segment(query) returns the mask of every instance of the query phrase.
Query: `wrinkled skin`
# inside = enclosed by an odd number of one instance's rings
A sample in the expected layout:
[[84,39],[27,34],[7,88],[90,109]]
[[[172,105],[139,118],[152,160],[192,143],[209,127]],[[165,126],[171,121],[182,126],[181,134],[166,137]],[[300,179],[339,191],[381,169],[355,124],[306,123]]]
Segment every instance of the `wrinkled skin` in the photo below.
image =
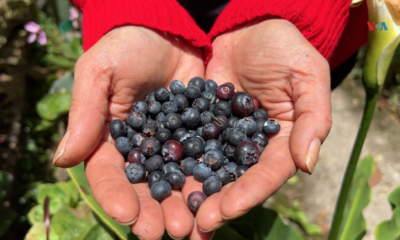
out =
[[[115,29],[107,34],[78,60],[76,65],[72,105],[69,117],[68,131],[57,149],[55,166],[72,167],[85,160],[87,178],[95,198],[106,213],[117,221],[131,226],[133,233],[144,239],[159,239],[166,230],[173,238],[182,238],[187,235],[192,239],[211,239],[214,230],[221,226],[225,221],[242,215],[252,207],[263,202],[300,169],[305,172],[311,172],[305,161],[310,158],[311,166],[315,165],[320,143],[326,138],[331,125],[329,68],[327,62],[293,25],[284,20],[269,20],[261,22],[254,22],[218,37],[213,42],[214,54],[205,71],[201,51],[187,44],[181,39],[140,27],[128,26]],[[202,191],[202,184],[188,176],[182,191],[173,190],[172,195],[160,203],[151,198],[147,183],[129,184],[124,172],[125,166],[124,159],[113,146],[114,140],[110,137],[108,126],[113,119],[126,119],[133,102],[144,99],[145,95],[162,86],[167,87],[173,79],[181,79],[186,84],[194,76],[214,79],[219,84],[229,81],[233,83],[238,91],[245,91],[260,100],[262,106],[268,110],[270,117],[278,120],[282,127],[280,133],[272,137],[259,162],[237,181],[224,186],[221,191],[208,198],[201,206],[195,219],[186,205],[187,196],[194,191]],[[318,143],[309,151],[312,140]]]

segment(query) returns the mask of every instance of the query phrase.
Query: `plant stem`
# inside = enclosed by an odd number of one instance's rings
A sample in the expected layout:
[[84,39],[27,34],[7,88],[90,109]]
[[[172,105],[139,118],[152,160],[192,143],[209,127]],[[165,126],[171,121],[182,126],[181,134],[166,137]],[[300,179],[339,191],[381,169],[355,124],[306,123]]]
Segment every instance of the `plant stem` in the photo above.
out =
[[348,196],[351,188],[354,175],[358,161],[360,157],[361,152],[367,133],[374,114],[375,109],[379,94],[371,94],[366,91],[366,103],[364,107],[364,110],[359,129],[346,170],[342,184],[335,211],[328,240],[337,240],[339,236],[339,232],[341,227],[345,207]]
[[212,118],[220,124],[222,124],[222,122],[216,117],[212,114],[212,116],[211,114]]

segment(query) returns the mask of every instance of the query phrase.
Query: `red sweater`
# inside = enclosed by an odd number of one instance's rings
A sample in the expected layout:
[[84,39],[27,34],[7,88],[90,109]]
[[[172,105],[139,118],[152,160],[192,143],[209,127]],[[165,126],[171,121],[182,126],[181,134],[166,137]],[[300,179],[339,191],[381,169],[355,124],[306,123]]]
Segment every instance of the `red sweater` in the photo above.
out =
[[153,0],[149,1],[137,0],[70,0],[83,14],[83,38],[85,51],[95,44],[102,36],[115,27],[123,25],[138,25],[159,30],[183,37],[191,45],[203,48],[206,62],[212,57],[212,40],[227,31],[243,23],[259,17],[266,17],[286,19],[294,24],[310,42],[330,63],[332,69],[356,52],[367,41],[367,11],[365,2],[358,8],[349,9],[351,0],[232,0],[220,14],[208,35],[201,30],[183,7],[175,0]]

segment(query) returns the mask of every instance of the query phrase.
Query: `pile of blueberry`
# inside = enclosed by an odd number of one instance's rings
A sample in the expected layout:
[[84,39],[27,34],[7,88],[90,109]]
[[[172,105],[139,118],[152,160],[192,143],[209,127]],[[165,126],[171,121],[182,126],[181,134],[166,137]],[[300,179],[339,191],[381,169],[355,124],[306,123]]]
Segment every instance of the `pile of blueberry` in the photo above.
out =
[[228,82],[219,86],[212,80],[205,81],[198,76],[190,80],[187,87],[180,81],[174,80],[169,84],[170,91],[163,87],[148,95],[145,101],[140,101],[133,104],[132,110],[125,123],[118,119],[111,122],[110,127],[111,136],[116,139],[115,146],[129,164],[126,169],[126,175],[131,183],[137,183],[147,179],[151,194],[154,199],[161,201],[169,195],[172,188],[181,189],[185,183],[185,176],[193,175],[197,181],[203,182],[203,192],[195,191],[188,196],[188,206],[195,213],[202,202],[210,195],[221,190],[222,186],[237,179],[245,173],[248,168],[257,163],[260,155],[268,143],[268,134],[275,134],[279,132],[281,126],[275,120],[269,119],[267,111],[261,108],[259,101],[244,92],[236,92],[233,84]]

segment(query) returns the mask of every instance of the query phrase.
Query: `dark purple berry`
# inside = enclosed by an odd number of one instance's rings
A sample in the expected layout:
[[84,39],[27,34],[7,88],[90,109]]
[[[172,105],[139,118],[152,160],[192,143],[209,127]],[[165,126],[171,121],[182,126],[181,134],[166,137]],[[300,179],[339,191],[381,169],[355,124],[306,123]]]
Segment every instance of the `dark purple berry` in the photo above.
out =
[[146,160],[146,158],[143,154],[139,148],[135,148],[130,151],[127,157],[128,162],[131,163],[139,163],[144,164]]
[[171,187],[174,188],[182,188],[185,183],[185,175],[181,172],[175,171],[177,172],[170,172],[165,175],[165,181],[166,181],[171,184]]
[[194,168],[196,165],[197,164],[195,159],[190,157],[188,157],[181,161],[180,166],[180,170],[187,176],[193,175],[193,172]]
[[213,123],[208,123],[204,125],[202,131],[202,136],[206,139],[217,139],[220,131],[218,126],[217,126]]
[[208,99],[201,97],[202,98],[198,98],[194,100],[192,106],[193,108],[198,110],[201,113],[205,111],[208,111],[210,102]]
[[269,134],[277,134],[280,130],[280,125],[277,121],[273,119],[268,119],[264,124],[263,129],[264,133]]
[[203,154],[204,148],[203,142],[198,138],[191,138],[183,142],[183,151],[186,156],[194,158],[198,158]]
[[227,140],[229,144],[235,147],[240,143],[247,140],[247,136],[246,135],[241,129],[237,128],[231,128],[228,133],[227,136]]
[[126,175],[130,183],[138,183],[144,180],[144,179],[146,175],[146,170],[143,164],[134,162],[128,165],[125,170]]
[[258,99],[254,98],[253,99],[254,105],[254,109],[259,109],[261,105]]
[[220,115],[216,117],[218,120],[218,121],[214,119],[214,124],[218,126],[220,130],[221,131],[225,130],[229,125],[228,119],[224,116],[222,115]]
[[182,118],[180,114],[175,113],[171,113],[166,116],[167,119],[166,124],[166,128],[167,128],[172,131],[173,131],[181,127],[182,125]]
[[186,108],[182,113],[182,121],[184,126],[189,129],[196,129],[198,126],[200,122],[200,115],[199,110],[198,110],[194,108]]
[[172,134],[170,130],[166,129],[161,129],[157,131],[155,135],[155,138],[160,141],[161,144],[165,143],[167,141],[172,139]]
[[147,177],[148,184],[151,189],[152,185],[158,182],[165,180],[165,174],[162,172],[158,171],[154,171],[150,173],[149,174]]
[[188,86],[194,86],[198,87],[201,91],[205,91],[205,82],[203,78],[199,77],[195,77],[193,78],[189,81]]
[[229,101],[233,97],[235,92],[234,89],[233,84],[232,86],[228,84],[222,84],[217,88],[216,93],[217,97],[223,100]]
[[237,179],[243,175],[248,169],[248,167],[243,165],[241,165],[237,166],[237,167],[234,174],[235,174],[236,178]]
[[177,141],[173,140],[169,140],[162,145],[161,154],[164,160],[168,162],[170,161],[175,162],[176,162],[182,159],[183,155],[183,148],[181,144]]
[[131,142],[128,138],[124,137],[120,137],[116,139],[115,144],[115,145],[117,149],[122,155],[126,155],[131,151],[132,147]]
[[198,210],[202,203],[206,200],[207,196],[202,192],[198,191],[193,191],[195,192],[190,193],[187,200],[187,204],[190,210],[195,214],[196,214]]
[[159,201],[161,201],[165,199],[171,192],[171,186],[168,182],[164,181],[160,181],[153,184],[150,190],[151,196],[155,199]]
[[219,178],[215,176],[209,176],[203,183],[203,192],[207,195],[209,196],[215,193],[220,191],[222,187],[222,184]]
[[184,83],[178,80],[173,80],[169,85],[170,90],[173,94],[177,95],[178,94],[182,94],[184,92],[185,88],[185,87]]
[[257,163],[259,158],[259,150],[257,146],[253,142],[247,141],[243,141],[237,145],[235,151],[235,155],[236,163],[240,165],[244,165],[249,167]]
[[164,166],[164,163],[162,157],[159,155],[155,155],[149,158],[149,159],[145,161],[145,167],[147,171],[151,173],[151,172],[156,171],[161,171]]
[[141,142],[140,149],[145,156],[149,157],[159,153],[161,149],[161,143],[155,138],[146,138]]
[[170,97],[170,93],[166,88],[162,87],[159,88],[155,90],[157,91],[154,92],[154,96],[156,100],[157,101],[161,103],[163,103],[167,101],[169,101]]
[[119,120],[120,119],[116,119],[112,121],[109,126],[110,133],[113,139],[116,139],[120,137],[125,137],[127,133],[127,129],[126,126],[123,121]]
[[239,117],[243,117],[248,116],[252,114],[254,108],[254,104],[253,100],[248,93],[240,92],[236,94],[235,94],[231,101],[232,109],[233,113],[239,116]]
[[146,114],[148,110],[148,104],[144,101],[137,101],[139,102],[135,102],[132,107],[132,112],[143,112],[141,113]]

